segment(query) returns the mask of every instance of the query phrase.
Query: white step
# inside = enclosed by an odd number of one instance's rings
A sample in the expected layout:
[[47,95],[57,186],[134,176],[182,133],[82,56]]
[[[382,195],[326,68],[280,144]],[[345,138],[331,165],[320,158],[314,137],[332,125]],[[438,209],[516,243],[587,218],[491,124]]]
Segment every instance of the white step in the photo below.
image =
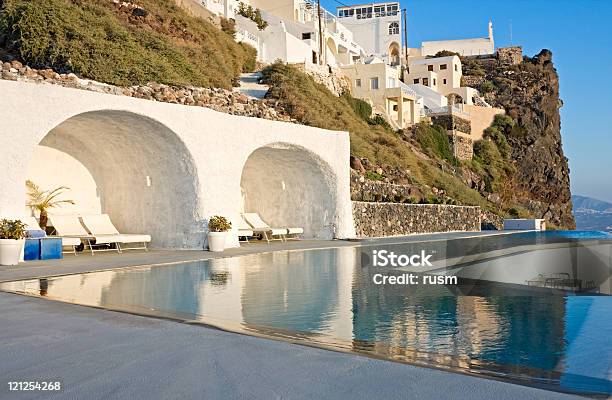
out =
[[247,73],[241,74],[240,79],[240,86],[235,88],[234,87],[234,91],[239,92],[248,96],[259,99],[263,99],[269,90],[269,86],[265,85],[259,83],[262,77],[263,76],[261,72],[256,72],[254,73]]

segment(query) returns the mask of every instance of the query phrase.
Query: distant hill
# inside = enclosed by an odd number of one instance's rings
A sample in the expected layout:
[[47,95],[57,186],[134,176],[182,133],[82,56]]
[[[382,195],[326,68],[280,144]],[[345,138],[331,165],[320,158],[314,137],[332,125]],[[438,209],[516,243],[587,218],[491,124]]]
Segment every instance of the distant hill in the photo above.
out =
[[576,221],[577,229],[582,230],[602,230],[612,232],[612,203],[607,202],[583,196],[573,195],[572,198],[574,216]]

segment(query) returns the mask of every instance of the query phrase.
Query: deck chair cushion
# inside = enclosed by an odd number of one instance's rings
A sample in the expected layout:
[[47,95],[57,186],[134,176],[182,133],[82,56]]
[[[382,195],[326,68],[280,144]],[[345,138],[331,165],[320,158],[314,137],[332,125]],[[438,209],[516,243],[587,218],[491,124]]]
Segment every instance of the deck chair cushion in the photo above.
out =
[[49,220],[57,233],[58,236],[90,237],[91,235],[82,225],[77,215],[49,215]]

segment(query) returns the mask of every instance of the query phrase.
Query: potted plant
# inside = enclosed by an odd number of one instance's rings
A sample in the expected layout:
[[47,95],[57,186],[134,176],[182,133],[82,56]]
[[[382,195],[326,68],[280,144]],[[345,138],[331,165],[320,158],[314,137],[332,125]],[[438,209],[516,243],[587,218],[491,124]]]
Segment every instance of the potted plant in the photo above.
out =
[[227,233],[231,228],[231,224],[225,217],[221,216],[214,216],[209,219],[208,226],[209,230],[208,235],[208,246],[210,251],[215,252],[220,252],[224,251],[225,247]]
[[29,199],[28,206],[39,212],[39,224],[43,231],[46,227],[48,215],[48,210],[64,204],[75,204],[73,200],[57,200],[57,197],[64,193],[64,192],[70,188],[64,186],[58,187],[53,190],[45,191],[40,189],[40,187],[28,179],[26,183]]
[[19,220],[12,220],[2,219],[0,222],[0,265],[16,265],[19,263],[25,242],[26,230],[26,225]]

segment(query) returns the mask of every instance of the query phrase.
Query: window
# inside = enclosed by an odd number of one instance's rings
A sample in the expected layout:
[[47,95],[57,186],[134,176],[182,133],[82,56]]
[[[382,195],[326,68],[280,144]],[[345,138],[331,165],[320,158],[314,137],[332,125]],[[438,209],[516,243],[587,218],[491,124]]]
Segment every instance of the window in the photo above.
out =
[[418,79],[414,79],[413,82],[415,84],[419,84],[419,79],[417,78]]
[[375,17],[382,17],[386,16],[385,6],[384,5],[382,6],[375,6],[374,9],[374,13]]
[[306,33],[302,33],[302,40],[310,40],[312,36],[312,33],[310,32]]
[[428,71],[432,71],[434,70],[434,66],[432,65],[428,65],[427,68]]
[[454,70],[457,71],[458,71],[458,66],[456,63],[454,66]]
[[347,9],[343,10],[339,10],[338,12],[338,15],[340,18],[351,17],[354,15],[354,9]]
[[423,85],[428,86],[429,86],[429,79],[427,78],[423,78]]
[[400,33],[400,29],[399,24],[398,22],[391,22],[389,25],[389,35],[396,35]]
[[356,9],[356,13],[357,19],[363,19],[372,18],[372,14],[373,8],[371,7],[363,7],[365,8],[360,8]]
[[445,64],[441,64],[439,67],[440,70],[445,70],[447,69],[447,65]]
[[373,90],[378,90],[379,88],[379,82],[378,77],[373,77],[375,78],[370,78],[370,89]]
[[387,15],[390,16],[394,16],[398,14],[399,6],[400,5],[395,4],[393,5],[388,5],[387,8]]
[[362,80],[360,79],[356,79],[355,82],[355,86],[358,87],[362,87]]
[[437,82],[435,78],[433,80],[433,84],[434,86],[437,85]]
[[447,79],[443,79],[443,84],[446,85],[447,83]]

